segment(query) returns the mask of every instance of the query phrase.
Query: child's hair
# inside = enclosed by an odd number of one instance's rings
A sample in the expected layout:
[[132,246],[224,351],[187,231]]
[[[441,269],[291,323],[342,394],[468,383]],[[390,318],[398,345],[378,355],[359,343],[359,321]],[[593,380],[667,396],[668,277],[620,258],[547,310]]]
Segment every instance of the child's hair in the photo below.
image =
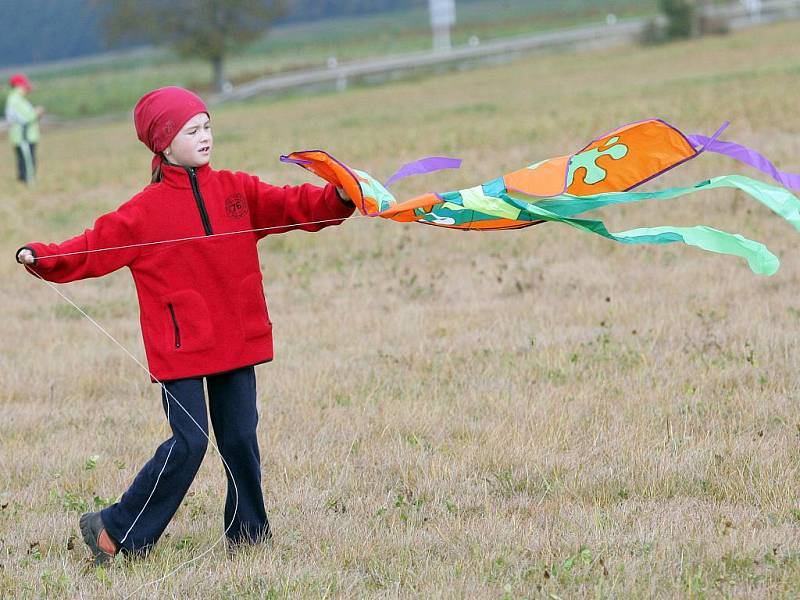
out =
[[159,161],[152,172],[151,177],[151,183],[159,183],[162,179],[162,163],[163,162]]

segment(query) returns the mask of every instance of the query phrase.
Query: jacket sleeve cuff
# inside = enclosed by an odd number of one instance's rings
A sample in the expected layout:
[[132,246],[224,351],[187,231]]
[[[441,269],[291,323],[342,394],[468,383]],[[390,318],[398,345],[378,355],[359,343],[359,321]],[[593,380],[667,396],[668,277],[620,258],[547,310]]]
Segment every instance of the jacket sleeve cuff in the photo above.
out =
[[57,265],[60,259],[42,260],[48,256],[47,246],[40,243],[31,243],[22,247],[29,249],[34,256],[35,260],[32,265],[26,265],[26,268],[33,269],[38,273],[45,273],[53,270]]

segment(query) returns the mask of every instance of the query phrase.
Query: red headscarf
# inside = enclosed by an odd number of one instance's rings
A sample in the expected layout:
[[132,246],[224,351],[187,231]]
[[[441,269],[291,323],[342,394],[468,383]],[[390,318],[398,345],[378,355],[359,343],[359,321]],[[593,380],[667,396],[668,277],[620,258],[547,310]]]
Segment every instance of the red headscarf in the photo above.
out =
[[134,109],[134,122],[138,138],[155,154],[152,165],[154,171],[161,160],[161,154],[168,146],[186,122],[196,115],[202,113],[208,114],[208,110],[205,104],[198,96],[183,88],[171,86],[154,90],[144,95],[137,103]]

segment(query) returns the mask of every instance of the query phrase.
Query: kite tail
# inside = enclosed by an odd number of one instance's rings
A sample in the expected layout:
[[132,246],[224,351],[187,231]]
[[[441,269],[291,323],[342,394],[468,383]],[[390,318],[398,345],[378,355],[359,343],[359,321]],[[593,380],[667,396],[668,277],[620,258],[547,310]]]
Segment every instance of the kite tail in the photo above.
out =
[[663,226],[648,228],[638,228],[616,233],[609,232],[601,220],[574,218],[578,214],[606,206],[649,200],[663,200],[675,198],[705,189],[724,188],[735,188],[744,192],[780,216],[800,231],[800,200],[787,190],[743,176],[731,175],[714,178],[687,188],[674,188],[653,192],[614,192],[585,197],[565,196],[540,201],[532,204],[513,198],[508,199],[522,210],[540,219],[561,222],[585,231],[625,244],[662,244],[680,242],[709,251],[741,257],[747,261],[752,271],[758,274],[770,275],[778,270],[779,260],[765,245],[747,238],[701,225],[693,227],[681,227]]
[[742,162],[770,176],[787,188],[800,192],[800,174],[789,173],[778,170],[772,162],[759,152],[749,147],[732,142],[722,141],[702,135],[694,135],[686,136],[695,146],[703,146],[704,151],[717,153]]
[[680,242],[712,252],[735,256],[745,259],[753,272],[762,275],[772,275],[779,269],[780,261],[763,243],[748,239],[738,234],[733,234],[705,226],[683,227],[666,226],[647,228],[638,228],[616,233],[609,232],[601,221],[578,219],[567,219],[562,221],[577,228],[594,233],[618,242],[628,244],[664,244]]

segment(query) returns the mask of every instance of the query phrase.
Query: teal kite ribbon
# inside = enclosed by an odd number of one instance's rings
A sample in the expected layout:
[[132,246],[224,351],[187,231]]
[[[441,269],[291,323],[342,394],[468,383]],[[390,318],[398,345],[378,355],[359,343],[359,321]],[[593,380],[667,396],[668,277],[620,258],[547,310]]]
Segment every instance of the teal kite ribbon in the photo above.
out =
[[532,203],[504,194],[504,199],[534,219],[561,222],[582,230],[625,244],[663,244],[679,242],[713,252],[741,257],[747,260],[750,269],[757,274],[770,275],[776,272],[779,266],[779,260],[765,245],[736,234],[732,234],[705,226],[683,227],[665,226],[633,229],[616,233],[610,233],[601,220],[573,218],[579,214],[611,205],[625,204],[648,200],[669,200],[705,189],[726,188],[735,188],[744,192],[789,222],[796,230],[800,230],[800,200],[787,190],[743,176],[729,175],[706,180],[691,187],[679,187],[650,192],[614,192],[581,197],[566,195],[545,199]]

